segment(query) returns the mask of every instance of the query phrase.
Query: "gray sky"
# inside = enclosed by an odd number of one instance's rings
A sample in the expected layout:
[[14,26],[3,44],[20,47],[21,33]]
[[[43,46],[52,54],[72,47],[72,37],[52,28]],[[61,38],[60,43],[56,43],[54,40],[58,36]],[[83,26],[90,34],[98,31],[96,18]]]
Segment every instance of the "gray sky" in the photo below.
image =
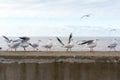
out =
[[[118,0],[0,0],[0,35],[15,36],[60,36],[67,36],[70,34],[69,33],[73,32],[74,36],[120,36],[120,11],[120,1]],[[91,14],[91,16],[89,17],[84,17],[82,20],[80,17],[87,14]]]

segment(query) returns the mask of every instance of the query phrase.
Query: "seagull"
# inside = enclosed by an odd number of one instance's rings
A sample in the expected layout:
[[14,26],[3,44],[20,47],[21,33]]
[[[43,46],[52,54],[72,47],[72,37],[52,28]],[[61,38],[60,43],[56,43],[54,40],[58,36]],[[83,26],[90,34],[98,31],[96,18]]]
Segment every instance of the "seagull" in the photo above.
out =
[[112,29],[109,31],[116,31],[118,29]]
[[87,48],[88,46],[90,48],[90,52],[93,52],[93,48],[97,46],[97,43],[98,39],[94,40],[84,40],[84,42],[77,45],[82,45],[87,44]]
[[33,44],[30,43],[28,44],[36,50],[40,50],[37,48],[39,47],[39,43],[42,41],[40,40],[39,39],[37,43],[33,43]]
[[42,46],[47,49],[48,52],[52,50],[50,49],[54,46],[53,45],[52,39],[49,39],[47,43],[44,45]]
[[8,45],[9,48],[7,50],[11,49],[10,50],[12,51],[12,49],[15,49],[15,52],[20,45],[22,40],[22,39],[13,40],[8,38],[9,37],[3,36],[3,37],[6,41]]
[[61,43],[62,47],[66,48],[67,53],[69,50],[70,52],[73,47],[74,46],[72,36],[72,32],[69,37],[68,43],[66,45],[61,41],[59,37],[56,37],[59,42]]
[[83,19],[85,17],[90,17],[91,14],[87,14],[85,15],[84,15],[80,18]]
[[28,41],[31,39],[28,37],[20,37],[18,38],[22,39],[22,41],[20,45],[22,48],[23,46],[24,51],[26,51],[26,47],[30,46],[29,45]]
[[115,38],[111,43],[112,44],[107,45],[109,46],[107,47],[111,49],[109,50],[114,49],[115,52],[116,50],[116,48],[118,44],[118,42]]

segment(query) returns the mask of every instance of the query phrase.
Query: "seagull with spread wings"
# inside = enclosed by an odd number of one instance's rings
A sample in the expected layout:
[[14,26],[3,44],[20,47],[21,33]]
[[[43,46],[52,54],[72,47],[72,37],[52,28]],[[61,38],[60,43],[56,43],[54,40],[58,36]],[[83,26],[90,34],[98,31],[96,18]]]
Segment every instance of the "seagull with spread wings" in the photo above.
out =
[[81,15],[81,19],[85,18],[86,17],[90,17],[91,14],[87,14],[82,16]]
[[27,42],[31,39],[28,37],[20,37],[18,38],[22,39],[20,46],[23,47],[24,51],[26,51],[26,49],[29,45],[29,42]]
[[6,41],[9,48],[6,50],[11,50],[12,52],[12,49],[15,49],[16,52],[17,49],[20,45],[22,41],[22,39],[18,39],[14,40],[10,39],[7,37],[3,35],[3,37]]
[[61,40],[59,37],[56,37],[59,42],[62,46],[62,47],[66,48],[66,51],[71,51],[71,49],[72,49],[74,45],[72,37],[72,32],[69,37],[68,43],[65,45]]
[[90,52],[93,52],[93,47],[94,49],[97,45],[97,43],[98,39],[94,40],[85,40],[81,43],[77,45],[82,45],[86,44],[89,49],[90,47]]

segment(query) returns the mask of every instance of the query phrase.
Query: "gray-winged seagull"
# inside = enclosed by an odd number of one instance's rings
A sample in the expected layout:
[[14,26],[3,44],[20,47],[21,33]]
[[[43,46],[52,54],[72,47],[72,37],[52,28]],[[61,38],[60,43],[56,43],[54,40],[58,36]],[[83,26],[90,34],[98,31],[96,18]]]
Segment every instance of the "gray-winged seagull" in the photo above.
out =
[[34,50],[38,50],[36,51],[40,50],[38,48],[41,41],[42,40],[39,40],[35,43],[29,43],[30,46],[34,48]]
[[69,37],[68,43],[66,44],[65,44],[61,41],[59,37],[56,37],[59,42],[61,43],[62,47],[67,48],[66,51],[71,51],[71,49],[72,49],[74,45],[72,37],[72,32]]
[[118,44],[118,42],[115,38],[108,46],[108,49],[109,47],[111,51],[113,48],[115,52],[116,50],[116,48]]
[[90,48],[90,52],[93,52],[93,48],[97,46],[97,43],[98,39],[94,40],[85,40],[81,43],[78,45],[82,45],[87,44],[87,48],[88,46]]

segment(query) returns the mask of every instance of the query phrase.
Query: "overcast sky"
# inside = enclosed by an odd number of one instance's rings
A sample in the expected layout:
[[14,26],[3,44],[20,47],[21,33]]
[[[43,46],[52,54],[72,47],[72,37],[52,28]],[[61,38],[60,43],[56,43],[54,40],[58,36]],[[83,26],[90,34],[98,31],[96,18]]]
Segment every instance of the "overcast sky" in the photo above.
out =
[[[13,36],[68,36],[72,31],[74,35],[75,36],[120,36],[120,0],[0,0],[0,35]],[[91,14],[91,16],[89,17],[84,17],[82,20],[81,17],[82,16],[87,14]]]

